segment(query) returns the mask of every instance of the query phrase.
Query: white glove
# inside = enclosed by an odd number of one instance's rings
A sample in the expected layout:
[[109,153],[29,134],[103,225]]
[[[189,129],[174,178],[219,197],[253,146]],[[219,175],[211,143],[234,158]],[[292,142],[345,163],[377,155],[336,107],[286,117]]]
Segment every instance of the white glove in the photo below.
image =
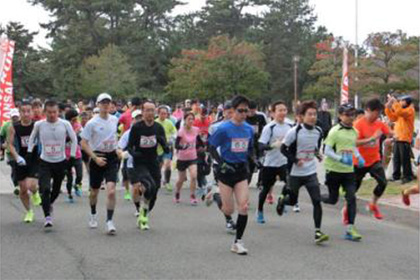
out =
[[277,140],[273,142],[270,146],[270,148],[275,149],[280,149],[281,145],[282,145],[282,141],[281,140]]
[[124,151],[122,154],[122,158],[124,159],[128,159],[129,157],[129,152],[128,151]]
[[27,163],[26,162],[24,158],[20,156],[19,155],[16,161],[17,165],[20,166],[26,166]]

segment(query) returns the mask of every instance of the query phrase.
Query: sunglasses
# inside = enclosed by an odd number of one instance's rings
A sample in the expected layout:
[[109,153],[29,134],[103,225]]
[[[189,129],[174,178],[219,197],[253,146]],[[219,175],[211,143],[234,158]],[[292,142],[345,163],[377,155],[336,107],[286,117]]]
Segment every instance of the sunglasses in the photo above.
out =
[[239,113],[247,113],[250,111],[247,109],[237,109],[235,110]]
[[352,112],[347,112],[349,113],[344,113],[345,116],[350,117],[355,117],[356,115],[356,113]]

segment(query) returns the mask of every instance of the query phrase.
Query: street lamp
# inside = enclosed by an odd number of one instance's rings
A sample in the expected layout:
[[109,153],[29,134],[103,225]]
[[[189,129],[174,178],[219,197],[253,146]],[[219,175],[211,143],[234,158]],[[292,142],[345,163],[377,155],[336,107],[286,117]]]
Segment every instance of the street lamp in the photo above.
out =
[[297,81],[298,67],[298,63],[300,59],[301,58],[297,55],[295,55],[293,56],[294,70],[294,103],[295,107],[297,105],[298,97],[298,91],[297,87],[298,87]]

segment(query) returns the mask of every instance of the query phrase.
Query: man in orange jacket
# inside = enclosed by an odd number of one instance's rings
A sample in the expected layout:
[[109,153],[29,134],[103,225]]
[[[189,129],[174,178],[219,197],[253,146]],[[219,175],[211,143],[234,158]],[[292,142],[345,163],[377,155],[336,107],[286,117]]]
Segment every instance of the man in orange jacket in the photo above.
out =
[[393,154],[393,162],[394,168],[392,178],[394,180],[401,180],[401,166],[403,170],[402,184],[404,184],[413,180],[413,174],[411,164],[411,145],[413,138],[415,114],[415,110],[412,104],[412,100],[410,96],[406,95],[399,98],[399,100],[392,96],[388,96],[388,103],[387,101],[385,112],[389,119],[391,121],[395,123],[394,134],[395,132],[395,140]]

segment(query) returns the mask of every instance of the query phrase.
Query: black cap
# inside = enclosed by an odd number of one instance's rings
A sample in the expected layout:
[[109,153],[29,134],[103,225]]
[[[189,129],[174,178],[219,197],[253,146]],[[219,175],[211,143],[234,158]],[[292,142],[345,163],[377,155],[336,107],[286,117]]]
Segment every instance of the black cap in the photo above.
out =
[[233,103],[229,100],[225,102],[223,108],[225,110],[227,110],[233,108],[232,104]]
[[65,113],[65,119],[69,121],[78,116],[79,115],[77,111],[78,110],[72,109],[69,110],[69,111]]
[[349,103],[345,103],[347,104],[343,104],[339,106],[338,111],[339,114],[343,114],[343,113],[351,111],[355,111],[355,109],[353,105]]

